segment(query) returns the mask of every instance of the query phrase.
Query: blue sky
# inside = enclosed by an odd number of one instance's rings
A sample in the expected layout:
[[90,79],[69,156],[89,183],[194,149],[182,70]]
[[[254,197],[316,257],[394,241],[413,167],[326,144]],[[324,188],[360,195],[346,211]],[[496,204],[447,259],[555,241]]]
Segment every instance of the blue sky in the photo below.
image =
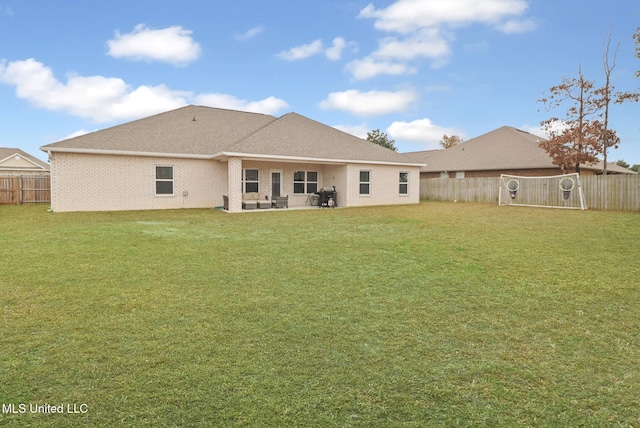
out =
[[[467,140],[507,124],[540,135],[540,121],[565,114],[563,109],[548,113],[538,100],[564,77],[576,77],[579,66],[587,79],[603,84],[602,44],[611,27],[613,45],[620,43],[612,81],[617,90],[638,90],[640,79],[634,76],[640,65],[634,54],[633,32],[640,26],[640,3],[636,0],[585,1],[581,0],[307,0],[235,1],[183,0],[126,1],[0,0],[0,146],[18,147],[46,160],[39,146],[189,104],[254,111],[278,116],[292,111],[363,137],[373,128],[388,133],[402,152],[436,148],[443,134],[458,134]],[[640,164],[640,103],[612,106],[611,121],[622,141],[620,148],[610,152],[610,159]]]

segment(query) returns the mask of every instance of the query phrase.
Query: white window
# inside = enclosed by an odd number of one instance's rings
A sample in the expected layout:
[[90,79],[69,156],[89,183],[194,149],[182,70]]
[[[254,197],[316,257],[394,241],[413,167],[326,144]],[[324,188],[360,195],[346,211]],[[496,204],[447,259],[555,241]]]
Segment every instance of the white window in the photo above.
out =
[[295,171],[294,174],[294,194],[309,194],[317,192],[318,188],[318,171]]
[[370,195],[370,190],[371,171],[363,170],[361,170],[359,176],[359,194],[362,195]]
[[259,192],[259,170],[255,169],[244,169],[243,172],[242,188],[244,193]]
[[399,194],[402,195],[408,195],[408,194],[409,172],[400,172],[399,175]]
[[155,195],[174,195],[174,175],[173,166],[155,166]]

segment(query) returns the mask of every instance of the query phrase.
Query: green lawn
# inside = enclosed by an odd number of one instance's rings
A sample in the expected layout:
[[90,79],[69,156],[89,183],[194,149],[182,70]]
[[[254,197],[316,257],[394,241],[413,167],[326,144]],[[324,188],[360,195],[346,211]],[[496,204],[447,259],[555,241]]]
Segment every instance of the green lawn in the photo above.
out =
[[[640,214],[519,208],[431,202],[411,206],[227,214],[214,210],[197,210],[91,213],[47,213],[47,206],[0,206],[0,384],[0,426],[68,426],[374,427],[477,426],[591,427],[640,426]],[[29,405],[68,405],[87,413],[31,413]],[[8,414],[10,404],[26,406],[26,413]]]

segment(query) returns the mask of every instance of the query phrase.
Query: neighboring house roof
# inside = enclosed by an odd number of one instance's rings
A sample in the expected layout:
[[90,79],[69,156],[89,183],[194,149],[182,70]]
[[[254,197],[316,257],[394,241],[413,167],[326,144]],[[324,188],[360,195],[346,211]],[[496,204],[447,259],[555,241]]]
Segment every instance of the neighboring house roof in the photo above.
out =
[[49,164],[17,148],[8,148],[0,147],[0,173],[9,171],[14,172],[27,171],[31,172],[36,171],[48,172],[50,169]]
[[[407,153],[415,159],[427,163],[426,167],[421,168],[422,172],[507,170],[520,169],[542,169],[559,168],[552,163],[552,158],[539,145],[543,138],[509,126],[504,126],[497,129],[447,149]],[[636,173],[613,163],[608,163],[607,167],[610,172],[630,174]],[[594,165],[581,165],[581,168],[602,171],[604,162],[600,161]]]
[[268,115],[192,105],[44,146],[40,150],[66,152],[201,158],[211,159],[238,156],[267,159],[271,158],[307,161],[363,161],[381,163],[407,164],[417,166],[422,164],[411,157],[393,151],[294,113],[290,113],[278,118]]

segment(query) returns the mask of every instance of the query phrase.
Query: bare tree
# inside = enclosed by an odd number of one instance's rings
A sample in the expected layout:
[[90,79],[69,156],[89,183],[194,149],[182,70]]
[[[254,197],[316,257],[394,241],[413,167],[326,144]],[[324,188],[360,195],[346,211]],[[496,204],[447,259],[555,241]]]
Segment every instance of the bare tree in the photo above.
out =
[[[635,40],[636,45],[635,50],[635,54],[638,59],[640,59],[640,27],[638,27],[636,31],[633,35],[633,39]],[[636,77],[640,77],[640,70],[639,70],[635,72]]]
[[[636,102],[640,101],[640,90],[637,90],[633,92],[620,92],[616,93],[616,99],[615,103],[619,104],[628,101]],[[640,27],[638,27],[632,37],[633,37],[636,45],[635,48],[635,56],[640,60]],[[636,77],[640,78],[640,69],[634,73]]]
[[595,91],[601,98],[597,100],[600,109],[603,109],[602,118],[602,128],[603,133],[601,139],[601,148],[603,156],[603,175],[607,176],[607,165],[608,149],[612,147],[616,149],[621,141],[614,131],[609,129],[609,111],[612,99],[614,86],[611,83],[611,73],[616,66],[616,61],[619,48],[619,42],[613,54],[612,63],[610,61],[611,29],[610,29],[608,38],[605,43],[603,39],[603,52],[602,59],[605,78],[605,86]]

